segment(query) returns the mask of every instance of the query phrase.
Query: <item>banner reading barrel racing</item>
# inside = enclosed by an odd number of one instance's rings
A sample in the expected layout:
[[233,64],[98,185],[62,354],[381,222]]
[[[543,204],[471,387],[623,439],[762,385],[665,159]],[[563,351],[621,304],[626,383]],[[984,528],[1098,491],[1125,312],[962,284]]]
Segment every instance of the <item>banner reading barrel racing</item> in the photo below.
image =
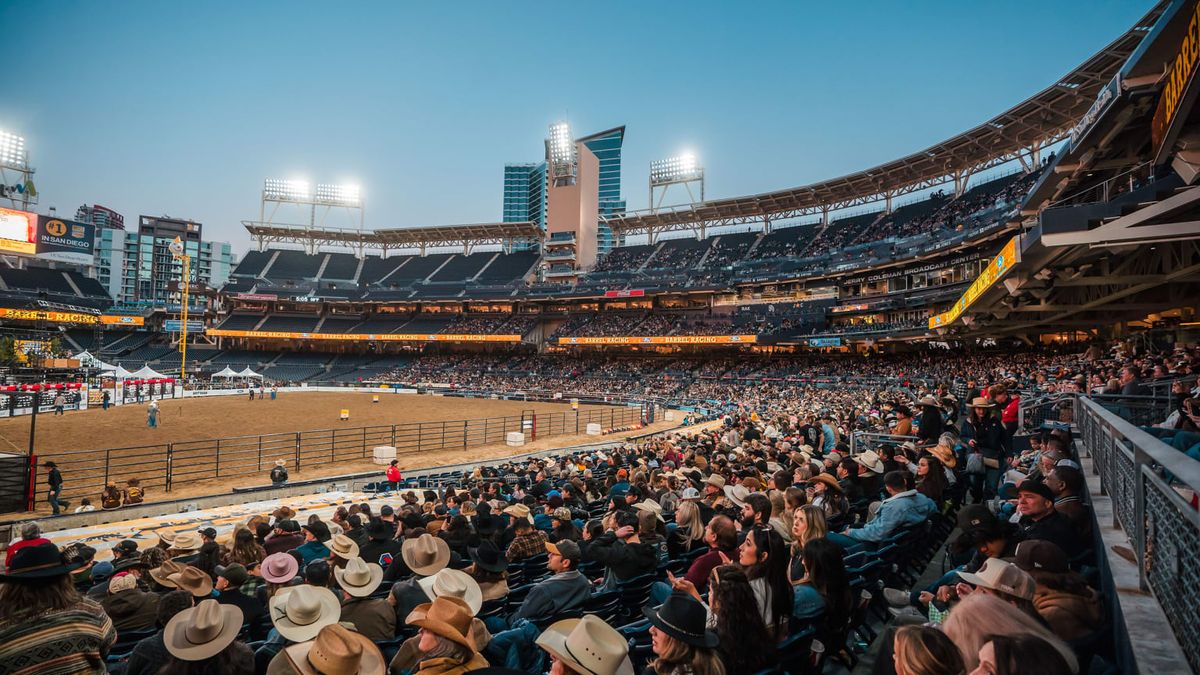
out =
[[54,261],[86,265],[93,263],[94,232],[92,224],[39,215],[37,219],[36,254],[38,258]]

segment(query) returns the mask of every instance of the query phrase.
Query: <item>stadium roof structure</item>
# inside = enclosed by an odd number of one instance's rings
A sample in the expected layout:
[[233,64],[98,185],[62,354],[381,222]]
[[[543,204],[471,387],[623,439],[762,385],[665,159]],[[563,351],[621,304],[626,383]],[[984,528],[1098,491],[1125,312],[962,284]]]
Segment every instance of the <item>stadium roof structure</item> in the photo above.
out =
[[361,255],[364,249],[380,249],[386,253],[389,249],[415,248],[424,253],[428,247],[461,247],[468,255],[477,245],[509,245],[515,242],[537,240],[544,234],[536,223],[530,221],[452,225],[368,230],[243,221],[243,224],[261,251],[270,243],[302,244],[310,254],[322,246],[351,247]]
[[1041,149],[1066,138],[1097,97],[1143,40],[1170,3],[1164,1],[1157,4],[1132,27],[1067,74],[1028,99],[972,129],[920,151],[870,169],[810,185],[754,195],[701,202],[668,210],[641,210],[610,216],[604,220],[615,232],[626,235],[647,234],[653,242],[663,231],[700,230],[702,237],[706,228],[762,222],[767,230],[771,222],[820,213],[827,222],[829,212],[882,201],[890,208],[893,198],[954,181],[956,194],[962,194],[971,175],[1015,160],[1030,169],[1039,162]]

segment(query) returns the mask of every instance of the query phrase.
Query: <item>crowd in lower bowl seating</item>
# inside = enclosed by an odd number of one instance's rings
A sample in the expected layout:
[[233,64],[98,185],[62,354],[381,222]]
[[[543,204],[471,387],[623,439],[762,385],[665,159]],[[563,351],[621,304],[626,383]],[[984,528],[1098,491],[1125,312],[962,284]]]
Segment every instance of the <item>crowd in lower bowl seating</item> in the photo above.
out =
[[[1164,356],[1039,354],[985,358],[977,354],[878,362],[865,372],[933,381],[910,389],[848,385],[837,389],[746,389],[713,424],[597,450],[480,467],[439,486],[396,485],[364,503],[341,507],[328,521],[281,506],[220,534],[212,527],[169,534],[148,550],[123,540],[105,562],[84,544],[58,548],[27,523],[0,576],[0,665],[9,673],[123,672],[128,673],[461,673],[494,666],[535,673],[701,673],[813,672],[856,662],[858,647],[883,633],[877,673],[1082,673],[1107,640],[1106,605],[1097,593],[1089,506],[1069,427],[1016,434],[1014,390],[1068,388],[1121,371],[1123,394],[1133,397],[1160,366],[1166,376],[1195,375],[1200,359],[1194,349]],[[916,583],[947,537],[946,574],[932,583]],[[849,446],[855,430],[890,434],[885,440]],[[946,374],[973,365],[961,396]]]

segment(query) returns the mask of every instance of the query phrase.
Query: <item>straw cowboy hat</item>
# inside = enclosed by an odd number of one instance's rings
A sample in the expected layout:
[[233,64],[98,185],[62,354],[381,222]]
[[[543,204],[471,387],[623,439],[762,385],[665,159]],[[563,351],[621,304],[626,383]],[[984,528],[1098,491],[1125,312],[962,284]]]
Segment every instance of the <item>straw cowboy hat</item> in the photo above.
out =
[[990,399],[983,397],[974,397],[967,407],[985,409],[989,409],[996,406]]
[[918,401],[918,405],[927,405],[931,406],[940,407],[941,403],[938,399],[931,395],[925,395]]
[[939,444],[929,448],[927,451],[940,461],[946,468],[953,469],[956,467],[957,461],[956,457],[952,450],[943,445]]
[[517,519],[526,519],[533,523],[533,520],[530,511],[530,509],[524,504],[517,503],[503,509],[503,513],[512,516]]
[[457,598],[465,602],[473,616],[479,612],[483,601],[481,588],[476,580],[462,571],[446,568],[431,576],[418,580],[418,584],[425,592],[429,598],[434,599],[441,597]]
[[242,612],[237,606],[220,604],[213,598],[202,601],[194,607],[183,610],[169,620],[162,633],[164,645],[170,654],[183,661],[200,661],[217,655],[235,640],[242,627],[243,617]]
[[299,570],[299,564],[295,557],[287,553],[274,553],[266,557],[261,564],[261,574],[266,581],[279,584],[291,581],[297,574]]
[[706,484],[711,485],[721,490],[724,490],[726,482],[722,475],[714,473],[705,478],[703,482]]
[[171,560],[167,560],[159,567],[148,570],[150,575],[160,585],[171,588],[175,588],[176,584],[169,579],[170,576],[182,571],[185,566]]
[[872,473],[880,474],[884,473],[885,467],[882,461],[876,452],[868,450],[853,457],[854,461],[870,470]]
[[286,460],[280,459],[278,459],[274,461],[275,466],[286,466],[287,463]]
[[179,572],[169,575],[168,580],[172,582],[176,588],[190,592],[196,598],[206,598],[212,595],[213,583],[211,577],[200,569],[189,565],[185,567]]
[[431,576],[445,568],[450,559],[450,551],[447,542],[439,537],[428,534],[423,534],[415,539],[406,539],[403,543],[401,550],[401,556],[405,564],[416,574],[424,577]]
[[750,492],[746,486],[738,484],[736,485],[726,486],[723,491],[726,497],[735,504],[740,507],[745,505],[745,499],[749,496]]
[[429,631],[439,636],[463,646],[472,653],[476,652],[475,642],[470,633],[473,621],[469,606],[461,599],[449,597],[437,597],[430,603],[426,603],[416,606],[406,619],[406,623]]
[[825,473],[814,475],[811,480],[814,482],[819,482],[825,484],[828,488],[836,491],[840,493],[843,491],[841,484],[832,476]]
[[634,671],[628,655],[628,644],[623,636],[605,622],[594,615],[587,615],[580,619],[565,619],[552,624],[536,639],[536,644],[565,663],[575,672],[597,675],[633,675]]
[[274,626],[283,637],[293,642],[302,642],[313,639],[323,627],[337,623],[340,617],[341,609],[337,596],[329,589],[305,584],[282,589],[270,601],[270,613]]
[[328,547],[332,554],[344,559],[348,560],[359,556],[359,547],[357,543],[344,534],[333,536],[329,542]]
[[173,534],[168,532],[159,533],[159,537],[168,544],[169,548],[173,549],[194,551],[200,549],[203,544],[201,537],[195,532],[187,531]]
[[284,648],[286,657],[294,669],[302,675],[385,675],[386,666],[383,656],[378,647],[366,637],[337,624],[322,627],[314,640]]
[[356,597],[367,597],[376,590],[382,582],[383,570],[379,564],[364,562],[360,557],[354,557],[347,561],[345,568],[334,568],[334,575],[341,588],[349,595]]
[[662,515],[663,510],[661,505],[657,502],[648,498],[640,502],[633,504],[634,508],[639,511],[644,511],[652,513],[661,521],[665,521]]

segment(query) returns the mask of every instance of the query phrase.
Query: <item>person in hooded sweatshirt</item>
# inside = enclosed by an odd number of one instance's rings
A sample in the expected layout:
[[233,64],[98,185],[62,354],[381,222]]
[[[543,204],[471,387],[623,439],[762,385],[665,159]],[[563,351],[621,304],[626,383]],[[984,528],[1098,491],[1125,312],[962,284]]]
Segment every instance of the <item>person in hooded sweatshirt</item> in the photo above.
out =
[[1067,556],[1063,549],[1054,543],[1043,540],[1026,540],[1017,545],[1015,556],[1015,565],[1030,575],[1036,583],[1033,604],[1038,613],[1056,635],[1064,641],[1078,640],[1092,634],[1104,626],[1104,611],[1097,592],[1088,586],[1082,576],[1070,570]]
[[608,531],[591,541],[583,555],[585,561],[590,559],[606,566],[604,589],[615,588],[618,583],[641,575],[656,572],[658,560],[658,553],[655,547],[642,542],[639,537],[638,518],[634,513],[618,510],[613,515],[615,529]]
[[136,576],[127,572],[122,572],[114,576],[109,582],[107,594],[101,603],[105,611],[113,621],[113,625],[118,631],[150,629],[156,627],[158,595],[139,590]]

